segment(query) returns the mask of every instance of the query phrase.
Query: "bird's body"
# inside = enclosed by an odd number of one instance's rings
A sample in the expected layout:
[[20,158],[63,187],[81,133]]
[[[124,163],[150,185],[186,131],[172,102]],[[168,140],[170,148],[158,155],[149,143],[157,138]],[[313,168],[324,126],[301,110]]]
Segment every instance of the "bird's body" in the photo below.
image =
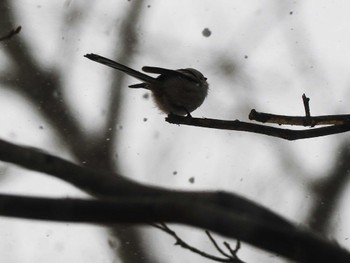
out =
[[198,71],[191,68],[174,70],[156,67],[144,66],[142,70],[149,73],[159,74],[158,78],[154,78],[141,72],[132,69],[119,63],[95,54],[87,54],[85,57],[121,71],[144,82],[128,86],[131,88],[144,88],[152,91],[154,99],[157,105],[163,112],[181,115],[189,114],[200,106],[206,98],[208,91],[208,84],[205,77]]

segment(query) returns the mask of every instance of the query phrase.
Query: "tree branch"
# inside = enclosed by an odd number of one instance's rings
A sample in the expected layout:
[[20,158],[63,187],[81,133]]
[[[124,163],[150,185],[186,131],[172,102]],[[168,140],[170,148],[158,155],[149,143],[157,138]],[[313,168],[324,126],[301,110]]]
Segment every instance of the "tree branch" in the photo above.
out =
[[189,199],[199,199],[206,202],[215,204],[225,210],[234,210],[244,216],[255,217],[261,220],[287,228],[294,228],[294,226],[286,220],[265,208],[237,195],[219,192],[215,193],[205,192],[195,192],[166,190],[158,187],[146,186],[126,178],[118,174],[98,170],[79,166],[70,162],[38,150],[28,147],[19,146],[0,139],[0,160],[16,164],[28,169],[48,174],[72,184],[81,189],[98,197],[109,198],[136,196],[145,196],[155,197],[164,200],[168,198],[177,198],[185,203]]
[[0,195],[0,215],[37,219],[104,224],[127,223],[176,222],[214,231],[222,235],[235,238],[261,248],[301,262],[350,262],[350,254],[338,246],[318,237],[303,229],[299,229],[291,223],[267,209],[246,199],[233,194],[218,192],[192,192],[165,190],[160,188],[145,186],[127,179],[119,175],[82,167],[59,158],[31,148],[19,146],[0,140],[0,160],[17,164],[35,171],[49,173],[58,178],[62,179],[90,192],[97,193],[104,200],[54,199]]
[[350,115],[335,115],[315,116],[311,116],[310,107],[310,99],[304,93],[302,96],[303,104],[305,112],[305,116],[290,116],[280,115],[267,113],[257,112],[254,108],[249,115],[249,119],[264,123],[273,123],[281,125],[297,125],[306,127],[307,126],[313,127],[317,125],[338,125],[349,124],[350,120]]
[[[297,140],[301,139],[312,138],[329,135],[342,133],[350,131],[350,122],[347,122],[341,125],[335,125],[327,127],[317,128],[305,130],[298,130],[284,129],[263,125],[239,121],[240,120],[229,121],[231,120],[223,120],[204,118],[198,118],[183,116],[179,116],[171,114],[166,117],[166,121],[173,124],[181,124],[185,125],[209,128],[227,130],[243,131],[266,135],[270,136],[284,139],[289,140]],[[304,117],[294,117],[297,118],[306,118]]]
[[157,198],[150,198],[128,197],[111,200],[56,199],[33,197],[26,197],[0,194],[0,214],[5,216],[66,222],[81,222],[108,225],[118,223],[137,223],[168,222],[181,223],[214,231],[225,236],[237,238],[256,246],[300,262],[313,262],[324,263],[329,262],[346,263],[350,261],[350,254],[338,245],[324,240],[303,229],[288,229],[250,218],[244,217],[231,211],[226,211],[219,209],[212,204],[208,204],[199,199],[192,199],[185,202],[176,198],[164,200]]
[[311,116],[290,116],[267,113],[257,112],[254,108],[249,115],[249,119],[264,123],[273,123],[281,125],[291,125],[306,126],[327,125],[342,125],[350,123],[350,115],[348,114],[333,115]]

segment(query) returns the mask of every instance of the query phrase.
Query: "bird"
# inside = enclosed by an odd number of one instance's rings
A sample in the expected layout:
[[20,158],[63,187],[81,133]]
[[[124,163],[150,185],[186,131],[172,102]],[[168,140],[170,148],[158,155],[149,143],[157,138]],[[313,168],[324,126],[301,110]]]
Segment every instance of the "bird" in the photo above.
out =
[[190,113],[197,109],[204,101],[207,96],[209,84],[208,85],[207,78],[199,71],[192,68],[178,69],[176,70],[158,67],[148,66],[142,67],[142,71],[158,75],[157,77],[153,77],[128,67],[105,57],[92,53],[84,55],[86,58],[113,68],[125,73],[141,81],[141,83],[129,85],[130,88],[143,88],[151,91],[155,102],[159,109],[164,113],[191,117]]

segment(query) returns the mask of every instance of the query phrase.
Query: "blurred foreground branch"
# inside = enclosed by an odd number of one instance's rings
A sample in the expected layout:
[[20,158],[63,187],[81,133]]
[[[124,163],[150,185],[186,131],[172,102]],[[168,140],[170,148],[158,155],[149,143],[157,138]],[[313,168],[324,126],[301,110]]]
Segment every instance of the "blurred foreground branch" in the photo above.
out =
[[254,219],[240,216],[233,211],[226,211],[205,203],[199,200],[183,202],[176,199],[164,201],[158,198],[144,198],[128,197],[111,200],[56,199],[36,197],[15,196],[2,194],[0,198],[0,214],[4,216],[65,222],[81,222],[106,225],[118,223],[151,223],[159,220],[167,222],[181,223],[210,230],[229,237],[240,237],[244,241],[266,250],[279,254],[299,262],[312,262],[325,263],[331,262],[344,263],[350,261],[350,254],[335,244],[324,240],[302,229],[288,229],[263,222],[259,222],[258,218]]
[[58,221],[81,222],[99,224],[167,222],[180,223],[214,231],[222,235],[238,239],[264,249],[301,262],[350,262],[350,254],[335,244],[327,241],[302,228],[298,228],[286,220],[267,209],[257,204],[236,195],[222,192],[189,192],[168,190],[142,185],[125,178],[120,175],[79,166],[59,158],[31,148],[19,146],[0,140],[0,160],[16,164],[32,170],[46,173],[71,183],[80,188],[101,197],[102,200],[61,199],[0,195],[0,215],[7,216]]

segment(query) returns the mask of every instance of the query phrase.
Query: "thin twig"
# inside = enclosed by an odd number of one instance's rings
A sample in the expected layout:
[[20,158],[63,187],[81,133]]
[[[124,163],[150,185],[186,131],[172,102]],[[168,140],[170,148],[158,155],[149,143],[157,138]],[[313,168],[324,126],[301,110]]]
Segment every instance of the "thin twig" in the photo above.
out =
[[241,246],[240,240],[237,240],[235,249],[233,250],[228,242],[225,241],[223,242],[227,249],[230,251],[231,255],[237,257],[237,255],[236,255]]
[[198,192],[178,191],[143,185],[127,178],[122,175],[80,166],[66,160],[32,148],[13,144],[0,139],[0,160],[21,166],[24,168],[47,174],[71,184],[97,197],[106,197],[141,196],[145,197],[150,196],[165,200],[168,198],[173,198],[179,202],[184,202],[193,201],[199,199],[207,205],[213,205],[225,211],[237,211],[234,213],[243,217],[258,218],[260,222],[264,222],[288,229],[294,229],[294,225],[284,218],[271,211],[266,208],[233,193],[217,192],[210,192],[206,191]]
[[2,41],[7,40],[11,38],[15,35],[19,33],[21,30],[21,26],[19,26],[15,29],[12,29],[8,34],[2,37],[0,37],[0,41]]
[[205,230],[205,232],[213,244],[216,249],[224,256],[229,258],[231,256],[229,255],[219,247],[219,246],[208,230]]
[[305,110],[305,115],[307,118],[311,117],[309,104],[310,98],[306,97],[306,96],[304,93],[302,96],[304,108]]
[[179,245],[183,248],[190,250],[190,251],[199,255],[206,258],[219,262],[243,263],[245,263],[244,262],[240,260],[236,257],[237,256],[233,257],[227,254],[220,249],[216,243],[216,242],[209,234],[209,236],[207,230],[206,232],[209,237],[213,243],[215,247],[219,250],[219,252],[225,256],[225,258],[221,258],[207,253],[196,248],[188,244],[177,235],[175,231],[171,230],[165,223],[153,223],[151,225],[165,232],[170,235],[176,240],[175,245]]
[[317,124],[314,123],[313,125],[310,111],[310,106],[309,104],[310,98],[306,97],[305,93],[304,95],[303,93],[302,97],[305,113],[304,125],[302,126],[309,126],[313,127]]
[[241,241],[237,240],[236,245],[235,251],[234,249],[233,251],[229,243],[225,241],[223,243],[229,251],[231,255],[229,255],[220,248],[215,240],[212,236],[209,231],[206,230],[206,233],[218,251],[222,254],[228,258],[231,258],[233,262],[245,263],[237,256],[238,250],[239,250],[241,246],[240,247],[240,242]]

